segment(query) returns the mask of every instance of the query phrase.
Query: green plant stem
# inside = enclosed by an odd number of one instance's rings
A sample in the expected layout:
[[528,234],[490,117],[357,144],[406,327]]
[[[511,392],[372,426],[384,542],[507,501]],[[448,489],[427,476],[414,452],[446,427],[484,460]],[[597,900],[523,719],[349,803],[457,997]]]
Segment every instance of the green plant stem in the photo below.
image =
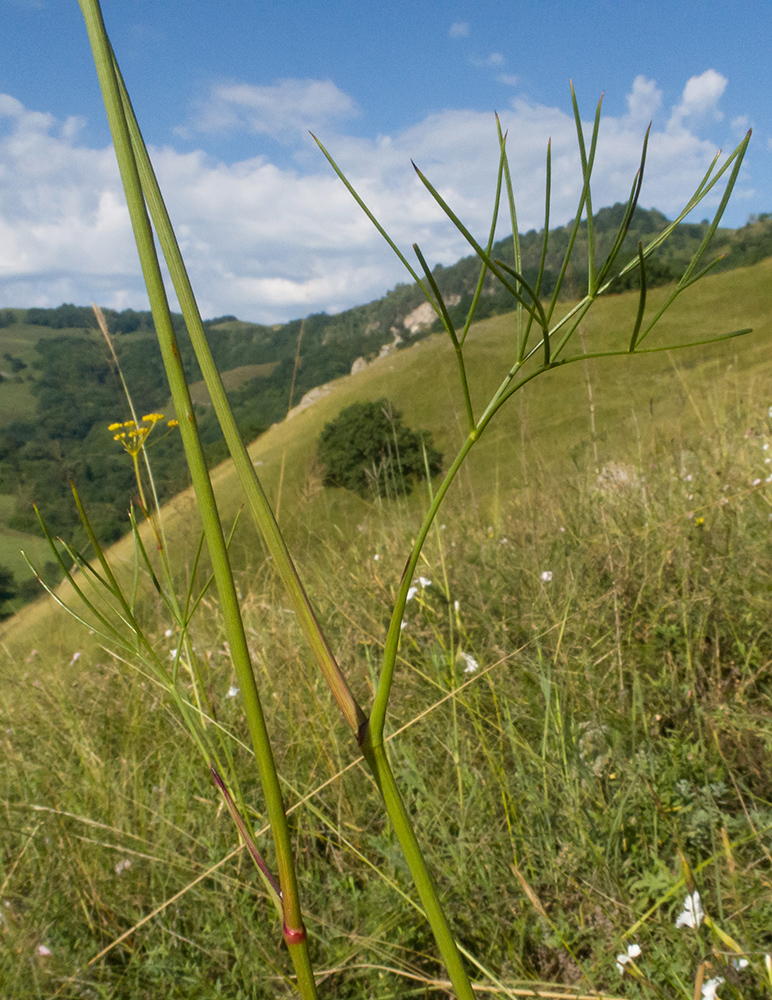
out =
[[[253,515],[273,557],[311,647],[348,723],[360,739],[367,730],[367,717],[350,692],[313,612],[256,473],[236,427],[221,380],[205,338],[198,309],[160,190],[125,89],[122,85],[113,55],[113,65],[120,88],[124,114],[127,118],[144,191],[188,327],[193,345],[240,479],[245,488]],[[368,743],[369,764],[373,768],[386,807],[427,910],[427,915],[448,972],[462,1000],[472,997],[471,987],[410,822],[397,791],[395,782],[383,750],[375,748],[371,754]],[[296,962],[299,986],[302,972]],[[291,937],[285,933],[285,938],[292,949]]]
[[385,720],[399,645],[402,621],[413,574],[429,531],[449,488],[480,433],[479,426],[470,432],[448,471],[432,501],[417,536],[404,571],[387,635],[382,666],[372,710],[366,732],[370,745],[377,747],[383,743]]
[[300,625],[327,682],[348,724],[356,734],[366,722],[366,715],[351,691],[327,642],[296,568],[232,414],[225,390],[206,338],[198,307],[166,207],[120,72],[113,54],[113,66],[120,91],[122,106],[128,125],[143,191],[186,323],[190,338],[230,453],[246,496],[253,519],[264,540],[291,601]]
[[440,901],[434,882],[424,859],[412,824],[398,789],[383,742],[375,747],[366,737],[362,745],[362,751],[380,791],[399,842],[444,963],[459,1000],[473,1000],[474,993],[458,947]]
[[233,662],[239,681],[275,844],[284,913],[284,934],[297,974],[299,991],[309,1000],[317,996],[307,950],[306,934],[302,919],[291,840],[278,777],[257,689],[221,524],[199,437],[187,383],[182,366],[144,199],[123,104],[114,68],[113,54],[105,29],[98,0],[79,0],[87,28],[110,126],[130,215],[164,362],[211,559]]

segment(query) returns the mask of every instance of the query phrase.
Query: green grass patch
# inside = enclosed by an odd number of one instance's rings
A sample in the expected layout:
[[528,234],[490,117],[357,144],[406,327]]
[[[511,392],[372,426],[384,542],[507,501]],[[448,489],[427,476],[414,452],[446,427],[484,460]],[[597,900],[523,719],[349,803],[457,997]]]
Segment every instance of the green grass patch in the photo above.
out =
[[[460,941],[481,963],[470,974],[492,997],[546,983],[553,993],[649,998],[693,996],[696,976],[724,978],[720,997],[768,997],[763,956],[770,952],[772,789],[769,777],[772,622],[770,363],[771,264],[706,280],[700,296],[673,313],[663,334],[686,337],[754,324],[753,337],[700,352],[653,356],[632,367],[621,359],[550,373],[501,414],[453,490],[419,569],[427,581],[408,605],[389,727],[393,763]],[[0,847],[0,992],[12,996],[191,997],[289,997],[289,961],[278,945],[268,901],[204,772],[159,690],[49,605],[35,605],[3,626],[0,665],[0,724],[6,764],[0,773],[0,803],[6,829]],[[313,664],[271,570],[245,523],[233,548],[253,655],[292,818],[312,950],[327,996],[384,998],[447,996],[426,924],[405,899],[413,893],[396,841]],[[462,435],[462,415],[452,401],[453,359],[439,336],[337,382],[320,402],[268,432],[251,449],[274,501],[285,461],[281,519],[328,634],[359,700],[369,704],[392,602],[423,497],[371,502],[323,485],[314,445],[323,424],[352,402],[388,395],[410,426],[426,427],[446,455]],[[230,671],[217,602],[208,594],[195,623],[194,640],[219,721],[239,740],[233,749],[256,827],[262,828],[264,808]],[[480,399],[510,348],[513,320],[502,315],[471,331],[473,399]],[[622,296],[601,304],[583,333],[589,351],[628,329],[634,298]],[[192,500],[183,494],[164,514],[182,574],[197,537]],[[675,928],[686,894],[684,857],[710,920],[742,950],[740,955],[710,927]],[[164,657],[180,642],[150,591],[141,614]],[[214,471],[215,487],[232,517],[242,502],[228,463]],[[124,540],[110,552],[113,564],[131,580],[131,544]],[[620,976],[615,958],[635,942],[642,954]]]
[[[241,366],[221,373],[222,382],[226,390],[230,391],[238,389],[254,379],[268,377],[274,372],[279,362],[271,362],[263,364],[253,364]],[[190,385],[190,394],[194,403],[203,406],[211,406],[211,400],[204,381],[200,380]]]
[[18,582],[31,578],[32,574],[25,560],[21,555],[22,548],[35,565],[41,565],[52,557],[48,544],[42,536],[0,528],[0,564],[11,570]]

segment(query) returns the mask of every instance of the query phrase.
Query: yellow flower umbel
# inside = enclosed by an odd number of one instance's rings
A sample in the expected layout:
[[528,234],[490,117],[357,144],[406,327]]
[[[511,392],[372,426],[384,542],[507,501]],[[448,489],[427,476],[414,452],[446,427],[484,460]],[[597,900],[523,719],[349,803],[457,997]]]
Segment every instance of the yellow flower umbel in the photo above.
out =
[[[127,453],[132,457],[142,505],[146,512],[147,508],[139,469],[138,456],[143,449],[146,440],[156,424],[164,419],[164,415],[159,413],[150,413],[142,417],[140,423],[135,420],[113,423],[108,426],[108,430],[113,432],[113,439],[121,443]],[[173,419],[166,422],[169,428],[178,426],[178,421]]]

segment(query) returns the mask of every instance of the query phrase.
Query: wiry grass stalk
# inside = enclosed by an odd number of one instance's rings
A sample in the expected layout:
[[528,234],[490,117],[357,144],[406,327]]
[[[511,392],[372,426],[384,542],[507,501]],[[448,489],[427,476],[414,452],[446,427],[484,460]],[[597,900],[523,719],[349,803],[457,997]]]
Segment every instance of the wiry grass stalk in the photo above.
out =
[[154,221],[197,357],[240,479],[246,491],[253,517],[264,538],[297,613],[300,624],[347,722],[356,733],[366,760],[372,771],[397,834],[450,976],[461,1000],[472,1000],[471,985],[431,876],[420,849],[411,821],[400,796],[384,747],[372,747],[367,739],[368,719],[350,691],[317,620],[254,468],[239,434],[218,372],[206,341],[197,305],[162,196],[125,88],[122,83],[114,55],[110,49],[111,63],[120,94],[122,112],[128,128],[143,194]]
[[182,366],[152,234],[123,100],[115,70],[113,53],[105,29],[98,0],[79,0],[86,24],[107,112],[151,307],[205,533],[234,666],[239,682],[273,833],[282,895],[283,933],[295,966],[300,993],[308,999],[317,997],[300,905],[296,873],[290,836],[277,772],[253,671],[223,532],[198,433],[188,386]]

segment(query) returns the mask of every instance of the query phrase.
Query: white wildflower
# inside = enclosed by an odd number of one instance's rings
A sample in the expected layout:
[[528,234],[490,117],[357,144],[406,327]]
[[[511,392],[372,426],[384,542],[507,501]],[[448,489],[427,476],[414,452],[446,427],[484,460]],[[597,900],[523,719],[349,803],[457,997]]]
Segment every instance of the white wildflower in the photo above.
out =
[[748,960],[744,958],[735,958],[732,964],[736,970],[741,970],[747,967],[749,964]]
[[72,658],[69,665],[71,666],[75,664],[79,659],[81,655],[81,652],[77,651],[73,653]]
[[719,1000],[716,992],[718,988],[724,981],[723,977],[715,977],[703,983],[702,990],[702,1000]]
[[766,452],[769,448],[769,444],[768,443],[764,443],[762,446],[762,450]]
[[553,571],[546,570],[541,572],[541,580],[544,582],[551,582],[553,578]]
[[178,650],[179,649],[175,648],[170,650],[170,659],[174,660],[175,659],[176,659],[178,652]]
[[[457,599],[454,602],[454,608],[457,613],[460,611],[460,603]],[[772,514],[770,514],[770,519],[772,519]]]
[[116,874],[120,876],[124,871],[128,870],[131,866],[131,859],[125,858],[118,862],[115,866],[115,870]]
[[379,561],[380,557],[380,556],[377,552],[374,556],[374,561]]
[[37,954],[42,957],[49,957],[52,953],[46,945],[42,944],[37,947]]
[[234,698],[239,694],[240,690],[239,686],[231,685],[228,690],[226,697],[230,698]]
[[617,955],[616,960],[617,968],[620,974],[624,974],[624,967],[625,965],[641,955],[641,947],[636,943],[629,945],[626,953]]
[[704,912],[701,903],[699,892],[695,891],[694,893],[687,896],[685,900],[683,909],[676,921],[676,928],[684,927],[695,928],[699,927],[704,917]]
[[172,637],[173,631],[171,628],[167,628],[169,629],[166,629],[164,634],[166,638]]
[[761,483],[761,478],[757,478],[753,480],[751,485],[755,487]]
[[431,580],[423,577],[419,576],[418,580],[420,585],[424,589],[430,587],[432,582]]
[[479,669],[479,664],[471,654],[459,650],[459,658],[463,660],[465,664],[464,669],[464,673],[472,673]]
[[415,586],[411,586],[408,591],[406,599],[406,603],[407,602],[411,601],[416,595],[419,589]]

